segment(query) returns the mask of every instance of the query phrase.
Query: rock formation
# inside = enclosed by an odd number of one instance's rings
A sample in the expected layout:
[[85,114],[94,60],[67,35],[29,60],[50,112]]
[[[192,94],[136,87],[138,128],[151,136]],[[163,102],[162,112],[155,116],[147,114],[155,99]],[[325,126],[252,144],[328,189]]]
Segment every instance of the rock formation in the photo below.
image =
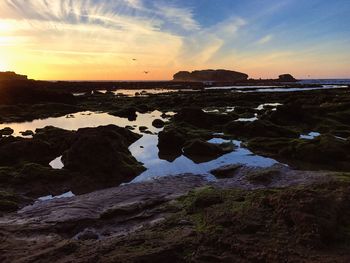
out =
[[175,74],[174,77],[174,81],[191,81],[195,82],[206,81],[227,82],[231,82],[242,81],[249,79],[247,74],[234,71],[224,70],[201,70],[199,71],[195,71],[191,72],[185,71],[181,71]]
[[282,82],[293,82],[298,81],[290,74],[283,74],[281,75],[280,75],[278,80]]
[[21,75],[17,74],[14,72],[6,71],[8,72],[0,72],[0,81],[3,80],[28,80],[27,76],[25,75]]

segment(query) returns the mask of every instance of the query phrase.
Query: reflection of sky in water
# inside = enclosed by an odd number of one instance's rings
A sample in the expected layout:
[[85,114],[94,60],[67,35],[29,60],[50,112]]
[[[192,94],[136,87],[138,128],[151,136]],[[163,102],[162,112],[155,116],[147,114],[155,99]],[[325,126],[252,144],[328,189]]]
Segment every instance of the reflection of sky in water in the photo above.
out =
[[61,169],[65,166],[64,165],[62,161],[62,156],[60,156],[58,157],[49,163],[50,166],[54,169]]
[[[181,156],[172,162],[160,159],[158,155],[158,138],[157,133],[162,130],[152,126],[153,120],[158,119],[167,120],[161,117],[162,112],[158,111],[152,111],[154,112],[142,114],[138,113],[136,121],[129,121],[128,119],[113,116],[106,113],[80,112],[67,116],[43,119],[44,120],[35,120],[30,122],[1,124],[0,128],[7,127],[12,127],[15,131],[14,135],[20,135],[20,131],[33,130],[47,126],[53,126],[68,130],[75,130],[85,127],[94,127],[112,124],[122,127],[129,126],[136,126],[135,132],[141,133],[138,128],[145,125],[155,135],[143,134],[143,137],[129,147],[132,154],[138,161],[143,163],[147,170],[133,181],[140,181],[149,179],[154,177],[186,173],[203,174],[210,175],[210,170],[220,167],[224,165],[241,163],[247,165],[265,167],[273,165],[277,161],[270,159],[255,155],[247,149],[240,147],[240,141],[232,141],[238,148],[233,152],[224,155],[215,160],[203,163],[197,164],[185,156]],[[55,169],[61,169],[63,164],[60,156],[50,162],[50,166]],[[210,141],[212,143],[217,143],[228,142],[217,138]],[[166,113],[172,116],[173,113]]]
[[152,123],[156,118],[164,120],[161,116],[163,114],[159,111],[155,111],[150,113],[141,114],[137,112],[137,117],[136,121],[129,121],[128,119],[119,117],[113,116],[107,113],[97,113],[86,111],[88,112],[80,112],[60,117],[53,117],[51,118],[34,120],[29,122],[21,122],[0,124],[0,129],[7,127],[11,127],[14,131],[14,136],[21,136],[20,132],[23,131],[30,130],[34,131],[38,128],[43,128],[47,126],[52,126],[68,130],[76,130],[80,128],[92,127],[96,127],[101,126],[112,124],[122,127],[131,126],[136,125],[137,126],[134,132],[140,133],[137,127],[144,126],[148,127],[150,131],[155,133],[161,130],[152,126]]
[[312,140],[313,139],[321,135],[320,133],[316,132],[310,132],[309,134],[305,135],[300,135],[300,139]]
[[274,111],[276,111],[278,106],[282,106],[284,104],[278,103],[265,103],[260,105],[255,109],[260,111],[263,110],[264,110],[266,106],[275,107],[271,109]]
[[[241,143],[238,141],[233,140],[232,142],[238,147],[235,151],[224,155],[215,160],[204,163],[197,164],[188,158],[182,155],[172,162],[160,159],[159,160],[158,153],[159,151],[157,146],[158,142],[158,137],[154,135],[144,135],[141,139],[134,143],[129,149],[137,160],[143,163],[147,170],[132,181],[135,182],[141,181],[157,177],[184,173],[203,174],[210,175],[210,171],[221,166],[240,163],[252,166],[263,167],[268,167],[278,162],[276,160],[255,155],[247,149],[240,147]],[[208,141],[214,143],[228,142],[229,141],[218,138]],[[143,145],[143,148],[139,147]]]
[[38,201],[46,201],[55,199],[66,198],[72,197],[76,196],[70,191],[68,192],[67,192],[57,196],[53,196],[51,195],[45,196],[38,198]]

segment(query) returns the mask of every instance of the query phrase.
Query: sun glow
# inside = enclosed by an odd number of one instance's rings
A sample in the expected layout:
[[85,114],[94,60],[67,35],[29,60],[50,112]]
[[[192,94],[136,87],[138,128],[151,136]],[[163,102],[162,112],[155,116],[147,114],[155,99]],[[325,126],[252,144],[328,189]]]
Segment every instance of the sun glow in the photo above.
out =
[[4,71],[8,70],[7,63],[4,61],[0,61],[0,72],[3,71]]

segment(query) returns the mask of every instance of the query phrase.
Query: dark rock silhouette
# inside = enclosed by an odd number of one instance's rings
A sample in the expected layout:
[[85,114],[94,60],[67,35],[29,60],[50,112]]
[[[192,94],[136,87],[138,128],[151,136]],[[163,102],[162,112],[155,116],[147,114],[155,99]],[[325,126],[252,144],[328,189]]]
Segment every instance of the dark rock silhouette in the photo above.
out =
[[191,72],[185,71],[181,71],[175,74],[174,77],[174,81],[206,81],[225,82],[229,82],[244,81],[248,79],[248,75],[244,73],[234,71],[224,70],[201,70],[199,71],[195,71]]
[[13,129],[9,127],[6,127],[0,130],[0,136],[8,136],[12,135],[14,131]]
[[174,117],[174,121],[177,122],[184,122],[192,125],[199,128],[211,128],[217,125],[221,125],[227,123],[232,120],[237,118],[235,117],[237,116],[230,115],[232,116],[218,114],[206,113],[200,108],[194,107],[190,107],[188,108],[184,108],[179,111]]
[[92,180],[96,180],[102,183],[114,182],[116,184],[123,182],[129,181],[145,169],[138,163],[134,157],[132,157],[128,149],[129,145],[141,137],[127,129],[118,127],[113,125],[108,125],[95,128],[87,128],[79,129],[76,133],[76,139],[69,149],[63,154],[62,160],[66,169],[78,172],[82,175],[88,177]]
[[153,126],[157,128],[161,128],[164,127],[164,123],[165,125],[164,121],[163,121],[159,119],[155,119],[152,123]]
[[290,74],[283,74],[281,75],[280,75],[278,80],[282,82],[296,82],[297,80]]
[[210,161],[215,159],[226,153],[232,152],[234,149],[234,145],[232,144],[229,145],[224,143],[225,144],[215,144],[207,142],[203,140],[197,139],[190,141],[183,149],[184,155],[191,159],[192,160],[196,163],[201,163]]
[[14,137],[10,136],[1,138],[0,143],[0,165],[7,166],[16,165],[22,162],[30,162],[43,164],[47,164],[52,158],[50,145],[46,142],[40,140],[32,139],[26,139],[18,137]]
[[15,73],[15,72],[8,71],[6,72],[0,72],[0,81],[5,80],[28,80],[27,76],[25,75],[20,75]]

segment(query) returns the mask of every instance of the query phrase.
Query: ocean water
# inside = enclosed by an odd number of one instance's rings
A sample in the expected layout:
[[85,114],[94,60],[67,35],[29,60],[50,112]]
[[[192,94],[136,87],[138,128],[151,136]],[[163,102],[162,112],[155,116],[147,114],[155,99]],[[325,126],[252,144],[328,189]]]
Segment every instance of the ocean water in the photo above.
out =
[[296,83],[303,84],[312,84],[329,85],[350,85],[350,79],[303,79]]

